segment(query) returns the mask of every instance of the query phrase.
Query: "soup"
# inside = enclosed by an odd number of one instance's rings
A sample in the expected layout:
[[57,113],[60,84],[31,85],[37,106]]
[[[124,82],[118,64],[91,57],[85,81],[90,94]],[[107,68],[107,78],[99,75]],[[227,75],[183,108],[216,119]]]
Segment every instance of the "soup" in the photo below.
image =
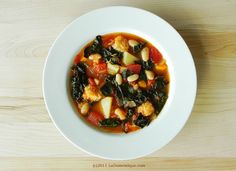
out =
[[166,102],[168,96],[169,78],[168,67],[165,60],[160,52],[149,42],[135,35],[126,33],[112,33],[100,36],[99,34],[94,40],[86,45],[76,56],[71,67],[70,84],[71,95],[78,113],[90,124],[102,130],[115,133],[126,133],[138,130],[147,126],[158,116]]

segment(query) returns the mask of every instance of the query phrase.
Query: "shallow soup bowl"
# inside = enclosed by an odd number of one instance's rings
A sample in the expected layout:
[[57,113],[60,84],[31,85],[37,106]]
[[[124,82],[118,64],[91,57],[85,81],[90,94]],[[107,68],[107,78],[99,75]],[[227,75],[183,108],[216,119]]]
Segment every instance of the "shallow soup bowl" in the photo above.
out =
[[[80,149],[92,155],[106,159],[121,160],[125,160],[137,158],[147,155],[161,148],[170,142],[184,126],[191,113],[193,106],[196,94],[197,83],[195,67],[190,51],[184,41],[175,29],[165,21],[159,17],[145,10],[130,7],[116,6],[114,7],[107,7],[90,12],[78,18],[66,27],[62,33],[57,37],[50,50],[45,64],[43,76],[43,93],[46,106],[49,114],[55,125],[65,138]],[[134,34],[150,42],[161,52],[167,63],[170,77],[169,90],[168,99],[161,112],[156,119],[152,121],[150,125],[137,131],[127,134],[105,133],[90,126],[81,119],[74,108],[69,89],[69,74],[71,65],[76,54],[89,42],[97,35],[109,34],[114,32],[124,32]]]

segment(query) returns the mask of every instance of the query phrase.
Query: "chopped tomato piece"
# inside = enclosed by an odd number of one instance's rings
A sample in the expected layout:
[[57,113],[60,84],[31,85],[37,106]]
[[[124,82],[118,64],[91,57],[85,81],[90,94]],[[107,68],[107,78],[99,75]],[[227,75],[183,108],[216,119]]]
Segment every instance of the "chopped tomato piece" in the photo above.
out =
[[116,118],[118,116],[116,114],[112,113],[110,116],[110,118]]
[[162,60],[162,56],[160,52],[155,48],[154,47],[150,47],[150,54],[149,55],[151,59],[154,63],[160,63]]
[[93,68],[88,67],[87,69],[86,67],[86,75],[89,77],[93,77],[91,78],[97,77],[97,76],[92,69]]
[[90,66],[86,68],[86,73],[87,77],[93,78],[96,77],[96,76],[93,70],[92,66]]
[[155,80],[148,80],[147,83],[148,88],[149,87],[153,86],[153,85],[155,82]]
[[108,37],[103,37],[102,39],[102,43],[103,47],[107,48],[111,43],[112,45],[113,40],[114,40],[113,36],[106,36]]
[[87,120],[91,123],[96,126],[99,126],[99,122],[104,119],[104,116],[101,114],[97,112],[90,112],[90,113],[87,118]]
[[102,63],[98,64],[95,64],[93,68],[93,71],[96,73],[102,74],[106,74],[107,72],[107,67],[106,63]]
[[103,79],[104,77],[107,73],[107,68],[106,63],[96,64],[92,63],[94,64],[89,64],[89,68],[88,66],[86,70],[86,75],[89,77]]
[[88,77],[92,77],[93,79],[94,75],[93,70],[92,71],[93,66],[93,62],[90,60],[88,60],[85,62],[87,67],[86,68],[86,74]]
[[127,66],[127,69],[136,74],[139,74],[141,70],[141,65],[139,64],[131,64]]
[[88,80],[90,85],[92,86],[96,86],[96,84],[93,78],[89,78]]
[[138,115],[138,113],[136,113],[132,116],[132,120],[135,121],[137,119]]

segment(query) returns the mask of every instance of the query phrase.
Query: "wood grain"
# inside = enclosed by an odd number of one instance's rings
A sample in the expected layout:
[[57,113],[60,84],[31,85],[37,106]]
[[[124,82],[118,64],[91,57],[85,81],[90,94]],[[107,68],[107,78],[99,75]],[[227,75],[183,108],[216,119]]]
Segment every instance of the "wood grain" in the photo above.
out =
[[[196,65],[198,77],[198,92],[196,102],[191,116],[185,127],[172,142],[159,151],[137,161],[141,163],[151,163],[152,167],[144,168],[149,170],[156,168],[162,170],[174,169],[179,170],[235,170],[236,148],[236,56],[236,1],[231,0],[219,1],[207,0],[188,1],[120,0],[102,0],[58,1],[53,0],[49,1],[44,0],[38,1],[8,1],[0,0],[0,7],[0,126],[0,169],[15,170],[57,170],[75,170],[79,168],[91,170],[91,163],[100,161],[75,148],[61,136],[52,123],[46,111],[42,95],[42,72],[47,53],[52,43],[65,26],[82,14],[97,8],[113,5],[126,5],[138,7],[148,10],[162,17],[175,27],[183,37],[190,48]],[[57,169],[54,165],[58,165]]]
[[171,171],[176,170],[183,171],[194,170],[192,171],[203,170],[225,170],[230,171],[236,169],[236,158],[147,158],[135,160],[127,161],[113,161],[103,160],[91,157],[75,158],[72,157],[68,158],[58,158],[60,157],[54,158],[49,157],[47,158],[15,158],[0,158],[0,163],[2,170],[26,171],[29,170],[37,170],[35,171],[41,170],[45,171],[50,170],[70,170],[68,171],[77,170],[82,170],[86,171],[95,170],[105,170],[109,171],[114,170],[120,170],[124,171],[131,170],[144,170],[149,171],[158,170]]

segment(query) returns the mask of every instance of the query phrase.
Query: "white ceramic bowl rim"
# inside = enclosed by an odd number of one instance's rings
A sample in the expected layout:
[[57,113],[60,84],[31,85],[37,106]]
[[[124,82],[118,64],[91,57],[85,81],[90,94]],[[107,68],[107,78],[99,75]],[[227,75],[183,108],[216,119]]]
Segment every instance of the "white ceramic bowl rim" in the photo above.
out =
[[[89,154],[103,158],[117,160],[124,160],[138,158],[149,154],[161,148],[174,138],[184,125],[190,115],[195,100],[197,84],[195,66],[190,52],[184,41],[174,28],[161,18],[147,11],[138,8],[119,6],[114,6],[95,10],[84,15],[78,18],[68,25],[62,33],[57,37],[50,50],[45,64],[43,76],[43,93],[47,109],[51,118],[56,126],[65,137],[74,145]],[[170,74],[170,88],[169,97],[160,115],[148,127],[130,134],[111,134],[102,132],[92,128],[82,120],[78,116],[73,108],[68,93],[68,73],[74,57],[79,50],[97,35],[107,34],[112,32],[126,32],[138,35],[149,41],[160,50],[167,62]]]

